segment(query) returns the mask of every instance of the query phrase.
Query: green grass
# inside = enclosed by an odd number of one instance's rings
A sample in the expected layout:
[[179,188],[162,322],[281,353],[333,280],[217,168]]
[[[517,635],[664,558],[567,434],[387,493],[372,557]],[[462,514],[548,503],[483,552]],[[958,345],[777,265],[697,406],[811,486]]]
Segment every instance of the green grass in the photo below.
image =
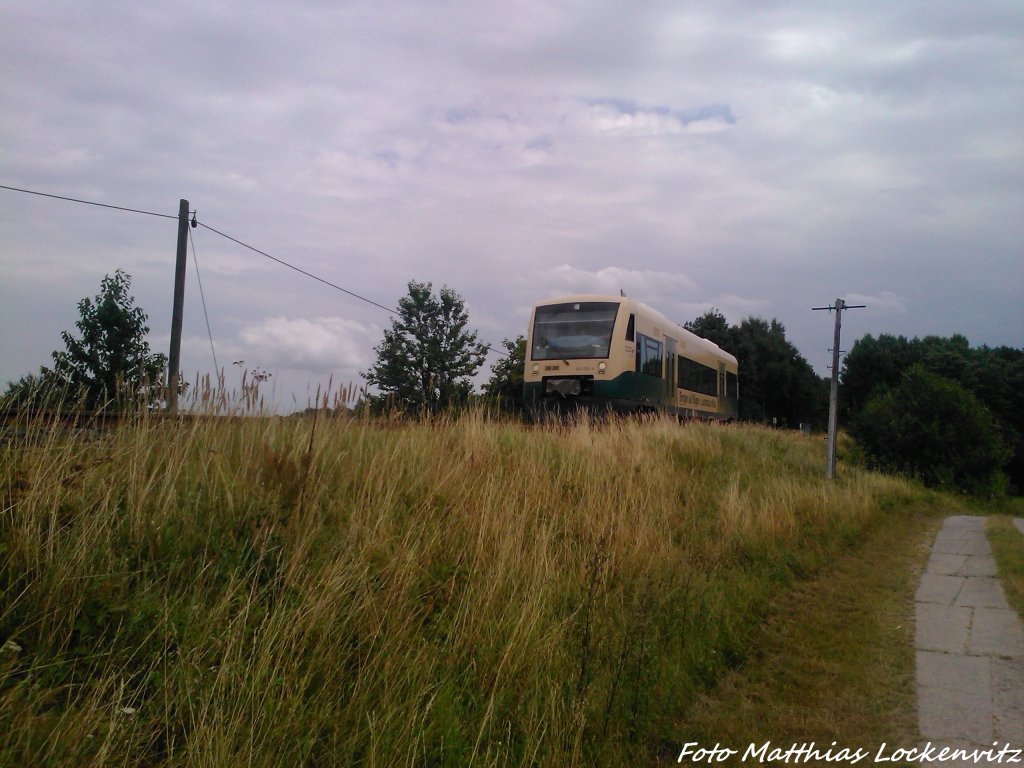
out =
[[992,549],[997,568],[997,574],[1001,581],[1008,603],[1024,621],[1024,534],[1013,524],[1013,518],[1007,515],[997,515],[989,518],[987,522],[987,536]]
[[677,738],[689,704],[746,660],[763,638],[762,621],[786,613],[791,588],[840,571],[849,552],[865,551],[916,514],[923,492],[903,481],[848,469],[836,484],[822,481],[821,440],[762,429],[633,421],[530,428],[471,415],[422,423],[262,418],[137,419],[100,435],[25,423],[22,436],[0,448],[0,764],[165,766],[300,765],[554,766],[635,764]]
[[740,748],[740,755],[724,761],[723,765],[739,764],[744,747],[769,741],[778,746],[815,742],[819,748],[868,748],[872,756],[881,743],[908,748],[918,743],[913,643],[914,594],[933,539],[946,515],[988,515],[987,532],[1009,602],[1024,617],[1024,537],[1005,513],[1020,516],[1020,499],[985,500],[934,492],[922,492],[904,498],[902,513],[879,525],[867,527],[865,538],[813,578],[797,583],[774,600],[770,614],[754,635],[747,660],[697,697],[677,725],[677,738],[661,750],[661,763],[675,762],[681,744],[694,741],[705,747],[719,743]]
[[776,745],[814,742],[821,747],[877,749],[883,743],[911,747],[918,742],[913,642],[913,598],[928,549],[944,515],[962,513],[954,500],[934,493],[908,499],[899,514],[867,529],[865,539],[841,554],[829,568],[778,596],[765,623],[755,632],[752,654],[741,667],[727,674],[714,688],[699,696],[679,723],[676,747],[692,740],[708,746],[718,742],[740,749],[740,756],[725,764],[739,764],[745,746],[770,741]]

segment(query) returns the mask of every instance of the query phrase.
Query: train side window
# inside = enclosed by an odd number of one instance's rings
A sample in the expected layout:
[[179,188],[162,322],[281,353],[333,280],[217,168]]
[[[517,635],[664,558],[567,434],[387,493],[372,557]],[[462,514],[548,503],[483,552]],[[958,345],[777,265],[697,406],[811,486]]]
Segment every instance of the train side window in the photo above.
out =
[[681,356],[678,359],[678,379],[680,388],[711,396],[718,396],[718,372],[712,368]]
[[627,327],[625,335],[625,340],[631,342],[635,341],[635,314],[630,313],[629,317]]
[[732,372],[727,372],[726,377],[726,395],[730,398],[736,398],[738,395],[738,381],[737,374]]
[[663,343],[642,334],[637,334],[636,359],[636,371],[659,378],[663,378]]

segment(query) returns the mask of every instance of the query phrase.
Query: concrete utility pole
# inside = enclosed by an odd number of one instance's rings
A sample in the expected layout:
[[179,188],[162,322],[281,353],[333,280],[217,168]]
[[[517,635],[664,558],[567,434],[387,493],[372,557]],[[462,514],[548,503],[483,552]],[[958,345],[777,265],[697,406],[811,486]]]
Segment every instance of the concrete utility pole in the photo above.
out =
[[179,208],[175,276],[167,381],[168,393],[168,411],[172,414],[176,414],[180,367],[180,350],[183,314],[187,249],[189,201],[181,198]]
[[812,308],[813,311],[824,310],[835,311],[835,321],[832,364],[832,370],[828,426],[827,450],[825,474],[826,479],[833,479],[835,475],[837,422],[838,416],[838,387],[840,346],[841,316],[843,309],[862,308],[867,305],[847,305],[842,299],[836,298],[834,306]]

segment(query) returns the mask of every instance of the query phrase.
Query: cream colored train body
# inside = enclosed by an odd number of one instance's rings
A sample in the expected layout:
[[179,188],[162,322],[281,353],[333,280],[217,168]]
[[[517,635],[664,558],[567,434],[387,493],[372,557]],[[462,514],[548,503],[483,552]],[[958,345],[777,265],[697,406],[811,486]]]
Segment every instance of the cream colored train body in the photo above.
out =
[[675,324],[656,311],[627,297],[598,295],[569,295],[540,302],[532,310],[527,338],[523,393],[528,405],[570,405],[630,412],[663,411],[687,418],[734,420],[738,414],[738,366],[736,358],[716,345]]

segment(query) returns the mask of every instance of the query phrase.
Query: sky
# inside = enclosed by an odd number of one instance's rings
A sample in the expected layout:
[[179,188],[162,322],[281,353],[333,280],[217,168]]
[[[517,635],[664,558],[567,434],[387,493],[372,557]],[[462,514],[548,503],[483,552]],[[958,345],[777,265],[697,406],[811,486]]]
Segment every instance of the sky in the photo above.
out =
[[[362,383],[390,314],[281,266],[214,233],[209,226],[382,305],[395,306],[412,279],[459,292],[481,340],[494,345],[525,332],[532,303],[561,293],[621,291],[683,324],[714,306],[735,324],[750,316],[780,320],[788,337],[819,374],[827,375],[834,319],[812,309],[841,299],[867,307],[843,314],[843,349],[865,334],[964,335],[975,345],[1024,347],[1024,6],[1017,0],[897,2],[605,0],[249,1],[185,0],[170,4],[56,0],[3,0],[0,11],[0,184],[175,216],[184,197],[204,227],[192,230],[181,362],[186,378],[215,370],[194,265],[201,279],[218,364],[232,387],[245,369],[268,371],[277,408],[305,407],[318,386]],[[153,350],[168,351],[177,225],[175,220],[89,206],[0,189],[0,385],[45,366],[79,316],[76,305],[118,267],[132,275],[135,300],[148,313]]]

